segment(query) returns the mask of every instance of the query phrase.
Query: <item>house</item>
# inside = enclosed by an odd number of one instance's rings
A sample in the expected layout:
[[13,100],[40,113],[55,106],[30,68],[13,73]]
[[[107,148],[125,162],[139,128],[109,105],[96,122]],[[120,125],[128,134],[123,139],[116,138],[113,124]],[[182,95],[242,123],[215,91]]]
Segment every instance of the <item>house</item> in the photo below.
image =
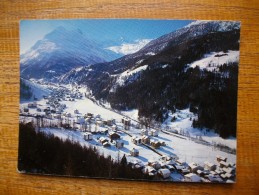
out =
[[148,175],[152,177],[156,175],[157,173],[157,172],[153,167],[149,166],[145,166],[142,170],[143,173]]
[[150,144],[150,140],[149,136],[145,135],[144,134],[141,138],[141,142],[144,144]]
[[28,108],[36,108],[37,107],[37,103],[35,102],[31,103],[28,103]]
[[100,137],[99,140],[100,143],[102,144],[109,141],[108,140],[108,139],[104,137]]
[[115,140],[120,139],[120,135],[114,132],[109,132],[108,135],[109,133],[109,137],[111,140]]
[[206,175],[205,178],[207,178],[210,182],[214,183],[218,183],[219,181],[217,177],[212,175]]
[[24,108],[23,111],[25,112],[29,112],[29,109],[28,108]]
[[169,178],[171,174],[170,170],[165,168],[163,169],[159,169],[158,171],[158,175],[162,177],[164,179]]
[[82,117],[77,117],[77,121],[76,122],[80,124],[84,124],[85,123],[85,119]]
[[144,168],[144,164],[140,161],[136,161],[136,160],[132,162],[129,162],[129,164],[133,167],[131,168],[140,169]]
[[185,181],[190,182],[201,182],[201,177],[200,177],[197,175],[193,173],[188,173],[190,174],[186,174],[185,177],[184,175]]
[[93,117],[93,114],[91,113],[87,113],[88,118],[89,117]]
[[224,167],[222,170],[226,173],[234,174],[233,173],[235,172],[235,168],[227,167],[229,168]]
[[135,157],[138,156],[139,156],[139,151],[137,149],[133,148],[130,150],[130,155]]
[[96,126],[101,127],[105,126],[104,125],[103,121],[99,120],[96,120]]
[[168,164],[163,167],[166,168],[170,170],[170,171],[174,171],[175,169],[175,167],[171,165],[168,165]]
[[99,128],[99,133],[106,135],[108,133],[108,129],[106,128]]
[[154,129],[150,129],[152,130],[147,133],[151,136],[157,137],[158,135],[158,131]]
[[191,171],[187,168],[182,168],[179,172],[183,174],[184,175],[191,173],[189,172]]
[[227,168],[229,165],[230,164],[224,161],[220,161],[219,164],[220,164],[220,168],[224,168],[225,166]]
[[138,145],[142,144],[141,139],[141,138],[134,136],[133,135],[131,139],[132,143],[133,143],[137,145]]
[[86,140],[92,140],[93,139],[93,135],[90,133],[87,132],[83,134],[84,138],[84,140],[88,141]]
[[211,171],[215,171],[217,167],[216,164],[211,163],[207,161],[205,161],[204,164],[204,168]]
[[125,130],[129,130],[131,124],[131,120],[130,120],[126,118],[122,118],[122,122],[124,125]]
[[148,130],[146,129],[142,129],[141,131],[141,135],[144,135],[142,136],[147,135],[148,135]]
[[117,131],[117,127],[114,123],[112,126],[112,131]]
[[161,145],[161,143],[159,141],[155,140],[151,140],[150,143],[151,146],[156,149],[160,147]]
[[105,142],[102,144],[104,148],[105,147],[110,147],[110,145],[108,141],[106,142]]
[[177,164],[182,165],[180,166],[186,165],[186,162],[182,159],[178,159],[176,160]]
[[189,164],[189,168],[192,173],[197,173],[198,170],[204,170],[202,169],[204,168],[199,165],[193,162]]
[[222,161],[226,162],[227,160],[227,158],[219,155],[217,156],[216,157],[216,158],[218,162]]
[[148,161],[148,165],[152,167],[157,170],[161,168],[161,165],[158,161],[150,160]]
[[114,122],[114,118],[113,120],[107,120],[107,124],[108,126],[112,126]]
[[121,140],[116,140],[116,145],[115,143],[116,148],[122,148],[124,146],[124,142]]

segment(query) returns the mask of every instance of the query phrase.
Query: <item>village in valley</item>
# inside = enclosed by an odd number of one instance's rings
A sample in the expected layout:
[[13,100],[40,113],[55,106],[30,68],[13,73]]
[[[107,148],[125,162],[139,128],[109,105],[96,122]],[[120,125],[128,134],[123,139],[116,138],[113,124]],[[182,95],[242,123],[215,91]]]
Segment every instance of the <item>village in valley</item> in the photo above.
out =
[[[82,146],[95,147],[99,153],[118,161],[125,155],[127,159],[127,163],[136,169],[140,169],[144,175],[148,175],[151,179],[156,180],[183,182],[221,182],[231,183],[235,182],[236,166],[236,154],[232,150],[216,147],[219,143],[206,138],[206,130],[199,133],[186,130],[183,128],[187,125],[189,129],[193,129],[189,118],[196,117],[188,110],[178,111],[178,115],[174,115],[174,121],[169,124],[155,124],[138,117],[137,110],[121,112],[114,110],[107,104],[96,100],[91,95],[91,91],[84,86],[76,85],[65,85],[48,83],[38,80],[25,81],[32,87],[34,94],[30,100],[21,101],[20,106],[20,122],[32,122],[37,130],[47,134],[51,134],[64,140],[68,139],[80,143]],[[178,128],[174,128],[173,124],[178,124]]]

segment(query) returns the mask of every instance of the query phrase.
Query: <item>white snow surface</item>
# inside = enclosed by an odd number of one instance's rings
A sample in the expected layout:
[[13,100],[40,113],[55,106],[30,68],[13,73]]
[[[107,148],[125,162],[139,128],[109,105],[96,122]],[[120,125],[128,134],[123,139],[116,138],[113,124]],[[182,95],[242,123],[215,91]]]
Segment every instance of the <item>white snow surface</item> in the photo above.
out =
[[137,40],[133,43],[123,43],[122,45],[116,46],[112,46],[107,48],[107,49],[112,51],[116,53],[126,55],[134,53],[138,51],[142,48],[148,43],[152,40],[150,39],[143,39],[141,40]]
[[[33,94],[32,97],[32,99],[34,95],[39,100],[43,98],[43,95],[49,95],[51,91],[50,88],[49,90],[47,85],[41,85],[34,82],[32,82],[28,80],[23,80],[27,86],[28,85],[31,89]],[[22,102],[27,102],[32,100],[19,100]]]
[[[189,133],[191,137],[201,136],[203,140],[207,141],[211,143],[213,142],[225,145],[231,148],[236,149],[236,138],[231,137],[227,139],[222,138],[216,133],[211,130],[207,131],[207,129],[203,129],[203,130],[197,128],[193,128],[192,125],[192,120],[197,118],[198,117],[188,110],[190,109],[187,109],[183,110],[177,110],[175,114],[169,113],[168,117],[162,125],[165,129],[166,125],[172,129],[177,130],[179,134],[181,130],[185,132],[183,133]],[[174,116],[176,117],[176,121],[171,122],[171,120]]]
[[120,86],[124,85],[126,81],[130,81],[129,82],[133,81],[138,78],[139,74],[141,74],[141,72],[147,69],[148,65],[144,65],[142,66],[141,66],[135,69],[131,70],[127,70],[120,74],[119,75],[116,81],[116,82],[110,91],[111,92],[112,92],[117,89],[115,88],[119,85]]
[[[201,68],[202,69],[206,69],[210,71],[217,70],[219,65],[223,65],[224,63],[228,64],[226,63],[238,62],[239,60],[239,51],[234,51],[230,50],[226,53],[222,52],[213,52],[205,55],[204,58],[201,59],[194,62],[189,65],[189,67],[195,68],[197,66]],[[220,57],[215,57],[218,56]]]

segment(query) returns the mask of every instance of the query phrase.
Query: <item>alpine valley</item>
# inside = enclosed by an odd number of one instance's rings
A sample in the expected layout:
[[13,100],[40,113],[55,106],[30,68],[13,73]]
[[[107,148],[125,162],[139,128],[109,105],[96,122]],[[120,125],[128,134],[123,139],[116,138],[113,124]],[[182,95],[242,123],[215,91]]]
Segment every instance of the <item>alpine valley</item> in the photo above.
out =
[[[21,34],[31,34],[31,39],[52,26],[50,32],[43,35],[35,44],[26,52],[20,56],[20,114],[18,168],[19,172],[72,176],[106,178],[112,178],[161,181],[234,183],[236,176],[236,144],[237,100],[240,32],[240,23],[232,21],[200,21],[150,20],[86,19],[76,20],[25,21],[21,22]],[[22,43],[31,40],[27,37],[23,37]],[[30,30],[37,24],[40,29]],[[154,33],[159,30],[159,35]]]
[[213,129],[223,137],[232,136],[236,135],[237,99],[237,82],[239,55],[239,41],[240,23],[236,22],[200,21],[196,21],[183,28],[158,38],[150,42],[136,53],[124,56],[111,62],[101,63],[76,68],[61,76],[59,80],[63,83],[74,83],[86,85],[90,88],[94,97],[99,100],[108,101],[113,109],[124,110],[138,109],[138,113],[139,117],[145,117],[162,123],[167,118],[169,113],[173,113],[178,109],[188,108],[199,116],[193,120],[193,127],[208,128]]

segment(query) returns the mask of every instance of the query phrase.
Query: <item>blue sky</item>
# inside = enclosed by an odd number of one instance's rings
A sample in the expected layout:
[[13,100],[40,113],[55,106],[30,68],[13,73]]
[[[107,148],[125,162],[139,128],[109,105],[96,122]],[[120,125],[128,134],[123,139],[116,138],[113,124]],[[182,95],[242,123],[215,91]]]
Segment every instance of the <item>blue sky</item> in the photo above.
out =
[[41,39],[47,34],[56,28],[62,26],[69,30],[70,29],[79,29],[90,39],[92,39],[101,43],[107,47],[116,45],[124,43],[131,43],[137,40],[146,39],[154,39],[159,37],[163,35],[176,30],[192,22],[191,20],[152,20],[130,19],[81,19],[79,20],[22,20],[20,23],[20,52],[23,53],[31,48],[37,41]]

